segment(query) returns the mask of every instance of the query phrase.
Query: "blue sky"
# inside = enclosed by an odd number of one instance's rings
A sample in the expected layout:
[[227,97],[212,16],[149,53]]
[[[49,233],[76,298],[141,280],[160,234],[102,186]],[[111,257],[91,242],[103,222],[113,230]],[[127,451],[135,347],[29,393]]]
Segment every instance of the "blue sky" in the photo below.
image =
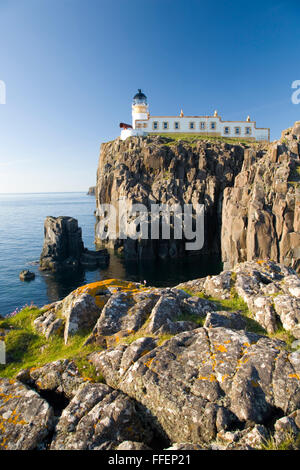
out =
[[216,108],[224,119],[245,119],[248,114],[262,127],[271,127],[271,139],[279,138],[281,131],[300,119],[300,106],[291,103],[291,83],[300,78],[300,1],[247,1],[157,0],[0,0],[0,79],[6,83],[6,105],[0,105],[0,192],[86,191],[88,187],[94,184],[100,144],[119,136],[119,121],[131,122],[131,100],[137,88],[142,88],[148,97],[151,113],[157,115],[179,114],[181,107],[185,114],[211,114]]

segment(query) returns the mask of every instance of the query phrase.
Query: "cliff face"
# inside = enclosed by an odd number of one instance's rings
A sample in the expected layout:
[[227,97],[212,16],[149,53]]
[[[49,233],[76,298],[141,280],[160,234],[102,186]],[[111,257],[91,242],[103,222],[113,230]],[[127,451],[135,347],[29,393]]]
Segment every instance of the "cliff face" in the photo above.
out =
[[258,159],[256,153],[251,149],[246,152],[241,172],[236,178],[234,187],[225,189],[223,202],[221,244],[222,250],[222,258],[226,267],[230,267],[238,262],[256,259],[273,259],[300,271],[300,178],[299,156],[300,142],[300,123],[296,123],[293,128],[283,132],[281,140],[273,143],[263,157]]
[[[149,207],[154,203],[205,204],[205,241],[201,254],[216,254],[221,256],[227,267],[232,266],[237,262],[259,258],[268,258],[285,263],[299,269],[299,176],[298,172],[299,156],[299,124],[292,129],[284,132],[281,141],[271,144],[246,143],[242,144],[208,140],[177,141],[162,136],[134,137],[124,141],[116,140],[102,145],[100,155],[97,176],[96,196],[97,206],[104,203],[112,203],[117,209],[117,201],[124,197],[128,208],[131,203],[141,203]],[[107,240],[108,246],[123,249],[126,257],[130,259],[160,257],[171,257],[198,254],[192,251],[185,252],[185,240],[128,240]]]
[[[244,146],[200,141],[191,143],[183,142],[175,142],[165,137],[151,136],[144,138],[136,137],[123,141],[117,140],[102,145],[98,166],[96,194],[97,205],[110,202],[116,206],[118,199],[124,196],[128,207],[132,203],[142,203],[150,210],[150,204],[160,203],[177,204],[194,204],[199,203],[205,205],[205,243],[201,252],[207,254],[220,254],[221,204],[223,192],[225,188],[234,184],[235,176],[240,172],[243,162]],[[185,240],[119,240],[115,241],[111,240],[107,244],[116,247],[123,246],[126,257],[130,258],[173,257],[185,255]]]

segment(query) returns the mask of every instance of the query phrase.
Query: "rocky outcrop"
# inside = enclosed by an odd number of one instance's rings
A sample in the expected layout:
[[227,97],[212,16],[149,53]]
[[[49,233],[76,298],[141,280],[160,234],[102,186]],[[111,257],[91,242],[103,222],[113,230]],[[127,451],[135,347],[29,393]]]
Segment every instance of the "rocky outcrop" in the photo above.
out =
[[226,267],[231,267],[238,262],[256,259],[271,259],[292,267],[298,271],[300,270],[300,143],[299,133],[300,124],[296,123],[293,128],[283,132],[282,139],[271,144],[269,149],[262,158],[258,158],[257,152],[252,149],[246,150],[241,171],[235,180],[234,187],[224,189],[221,242],[222,246],[222,257]]
[[[185,289],[192,293],[202,294],[209,297],[211,296],[217,299],[224,300],[236,297],[242,299],[245,303],[254,320],[258,323],[269,333],[273,333],[282,326],[296,338],[300,338],[300,281],[294,270],[270,261],[265,262],[261,261],[252,261],[243,263],[236,265],[234,269],[224,271],[215,276],[209,276],[205,278],[186,282],[176,286],[180,289]],[[220,313],[218,311],[218,318],[214,320],[215,314],[211,316],[206,321],[211,323],[212,319],[221,326],[219,317]]]
[[40,450],[45,449],[45,444],[53,429],[55,423],[53,410],[46,400],[42,399],[36,392],[18,381],[0,378],[0,450]]
[[[216,275],[183,283],[174,288],[155,288],[128,281],[106,280],[80,287],[63,300],[45,307],[38,317],[35,310],[28,310],[29,318],[21,317],[22,321],[1,320],[8,346],[8,373],[12,368],[11,360],[21,360],[24,348],[27,362],[32,339],[37,342],[37,335],[45,335],[49,342],[39,338],[43,353],[60,341],[55,335],[64,336],[66,343],[75,334],[81,345],[72,359],[62,359],[21,370],[13,380],[0,379],[0,446],[4,449],[99,450],[195,449],[228,450],[236,449],[249,450],[265,447],[298,449],[300,440],[300,382],[299,317],[300,279],[292,268],[270,261],[248,261]],[[21,338],[21,348],[11,336]],[[84,370],[93,375],[83,377]],[[32,325],[37,333],[32,335]]]
[[[152,204],[179,204],[183,208],[183,204],[205,204],[205,242],[202,253],[220,253],[221,202],[224,189],[228,186],[233,186],[235,178],[242,166],[245,145],[240,144],[214,143],[207,141],[198,141],[193,144],[183,141],[177,143],[165,137],[160,136],[133,137],[124,141],[117,139],[111,143],[102,144],[97,175],[96,197],[97,207],[101,204],[109,203],[114,205],[119,216],[118,203],[119,199],[125,201],[126,210],[130,208],[133,203],[142,203],[149,209]],[[162,257],[178,257],[186,254],[185,240],[175,240],[171,233],[171,240],[119,239],[115,240],[111,239],[105,242],[109,246],[123,250],[125,257],[129,259]],[[101,242],[96,236],[96,241]]]
[[96,187],[94,186],[90,187],[89,188],[87,194],[87,195],[91,196],[95,196],[95,193]]
[[80,266],[89,267],[95,267],[107,264],[109,260],[109,256],[106,249],[95,252],[85,249],[82,239],[82,232],[77,220],[71,217],[62,216],[57,218],[48,216],[45,220],[44,227],[44,244],[40,259],[40,269],[45,270],[60,271],[68,268],[75,269]]
[[111,297],[115,295],[122,290],[124,296],[128,295],[128,299],[132,294],[142,290],[142,284],[116,280],[109,280],[107,281],[101,281],[85,285],[78,288],[61,301],[59,301],[44,307],[43,313],[34,320],[33,325],[36,331],[44,335],[47,339],[53,335],[63,335],[66,343],[68,342],[68,338],[80,331],[92,330],[100,316],[102,309]]
[[[6,449],[23,449],[80,450],[109,450],[121,445],[120,450],[130,448],[138,450],[149,449],[153,438],[153,431],[143,419],[136,402],[121,392],[117,391],[106,385],[98,383],[92,383],[81,377],[74,363],[66,360],[47,364],[41,368],[24,370],[17,377],[19,381],[13,382],[3,379],[0,383],[0,398],[6,405],[0,411],[0,447],[2,438],[2,447]],[[32,415],[30,421],[25,421],[30,413],[30,407],[32,407]],[[48,403],[44,400],[52,401],[53,409]],[[38,393],[46,398],[40,398]]]
[[19,277],[21,281],[30,281],[35,279],[35,273],[31,272],[28,270],[22,270],[19,275]]
[[128,346],[121,346],[91,355],[91,360],[104,376],[109,385],[122,391],[147,407],[153,417],[153,425],[164,430],[171,442],[209,443],[218,438],[218,433],[230,430],[250,427],[251,423],[264,424],[280,411],[282,416],[296,411],[300,406],[300,352],[295,352],[291,354],[284,349],[284,343],[251,333],[221,328],[201,328],[178,334],[159,347],[147,351],[134,343]]
[[51,444],[51,450],[111,450],[126,441],[138,441],[141,447],[145,443],[150,444],[153,436],[153,432],[142,419],[141,415],[137,410],[137,406],[134,400],[104,384],[96,384],[88,383],[81,387],[69,404],[64,410],[56,427],[56,433]]
[[248,311],[248,315],[268,333],[272,334],[282,327],[296,338],[300,340],[300,281],[294,270],[273,262],[252,261],[236,265],[232,270],[226,270],[217,275],[195,280],[180,284],[175,288],[158,288],[146,287],[138,283],[114,280],[97,282],[78,288],[61,301],[47,307],[42,315],[34,319],[34,328],[48,338],[54,334],[63,334],[66,344],[70,336],[81,330],[93,329],[87,343],[95,342],[104,346],[116,344],[119,340],[138,332],[149,335],[173,335],[196,328],[200,324],[209,327],[223,327],[240,330],[245,330],[245,319],[238,311],[232,312],[224,311],[214,301],[231,301],[235,299],[243,302]]
[[71,400],[81,385],[85,383],[84,378],[80,376],[78,370],[73,361],[65,360],[59,360],[38,368],[34,368],[23,370],[17,375],[17,379],[24,384],[33,388],[40,393],[45,392],[51,392],[57,396],[64,397]]
[[[140,292],[134,293],[129,295],[123,292],[112,295],[104,307],[94,328],[91,336],[89,342],[97,342],[100,344],[117,344],[121,338],[125,338],[137,332],[157,336],[167,334],[176,334],[182,331],[190,330],[197,327],[197,321],[205,318],[206,313],[214,308],[213,304],[206,300],[198,298],[194,298],[182,291],[175,289],[151,289],[147,288]],[[184,319],[189,317],[189,321]]]

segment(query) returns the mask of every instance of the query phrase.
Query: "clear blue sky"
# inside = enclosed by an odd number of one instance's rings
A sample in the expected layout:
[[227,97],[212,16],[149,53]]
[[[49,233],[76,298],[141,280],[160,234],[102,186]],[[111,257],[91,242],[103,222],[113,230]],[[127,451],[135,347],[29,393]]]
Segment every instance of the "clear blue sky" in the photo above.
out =
[[188,114],[210,114],[216,109],[225,120],[245,119],[248,114],[262,127],[271,127],[271,139],[279,138],[281,131],[300,119],[300,106],[291,103],[291,83],[300,78],[300,1],[258,1],[140,0],[0,0],[0,79],[6,83],[7,93],[6,105],[0,105],[0,192],[85,191],[94,184],[100,144],[119,136],[119,121],[131,122],[131,100],[137,88],[142,88],[148,97],[151,114],[178,114],[181,108]]

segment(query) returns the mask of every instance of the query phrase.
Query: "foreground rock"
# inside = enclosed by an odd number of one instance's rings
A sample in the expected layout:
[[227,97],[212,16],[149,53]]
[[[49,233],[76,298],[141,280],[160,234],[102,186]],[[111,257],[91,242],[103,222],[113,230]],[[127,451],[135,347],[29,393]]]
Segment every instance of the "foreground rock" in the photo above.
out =
[[159,431],[163,430],[172,442],[208,443],[214,440],[220,431],[250,427],[251,423],[264,424],[280,411],[284,415],[296,411],[300,406],[300,352],[290,354],[283,349],[284,343],[251,333],[236,331],[223,328],[200,328],[177,335],[159,347],[155,347],[149,352],[149,343],[145,347],[139,339],[138,349],[134,342],[129,346],[124,345],[99,353],[92,354],[91,360],[103,375],[109,385],[120,390],[141,403],[149,410],[154,418],[153,423]]
[[63,335],[66,343],[67,343],[69,336],[74,334],[81,330],[92,330],[100,316],[102,309],[111,297],[117,296],[119,292],[123,292],[123,294],[126,298],[130,299],[132,295],[138,292],[143,292],[142,284],[125,281],[115,280],[112,279],[88,284],[78,288],[61,301],[56,302],[44,308],[44,313],[35,319],[33,324],[36,330],[46,336],[47,340],[51,335]]
[[82,265],[86,267],[95,267],[105,265],[109,262],[109,256],[106,249],[95,252],[85,249],[82,239],[82,232],[77,220],[71,217],[62,216],[57,218],[48,216],[45,220],[44,227],[44,244],[40,259],[40,269],[45,270],[59,271],[69,268],[75,269]]
[[38,368],[34,368],[23,370],[17,375],[17,379],[24,384],[33,388],[39,392],[47,391],[55,393],[57,397],[70,399],[74,396],[81,385],[85,383],[85,379],[80,375],[74,362],[67,360],[59,360]]
[[145,443],[150,443],[153,436],[152,432],[143,421],[141,416],[138,412],[134,401],[122,393],[102,384],[87,384],[81,387],[69,404],[64,410],[58,423],[56,429],[56,433],[51,445],[51,450],[108,450],[113,449],[125,441],[138,441],[141,447]]
[[271,144],[267,154],[259,156],[253,149],[249,149],[245,154],[241,171],[235,180],[234,187],[226,188],[224,192],[222,219],[222,258],[226,267],[231,267],[238,262],[256,259],[273,259],[290,266],[300,272],[300,170],[300,142],[299,131],[300,125],[298,121],[293,127],[282,133],[282,139]]
[[36,330],[48,338],[54,334],[63,334],[67,343],[69,336],[81,330],[93,330],[88,342],[95,342],[106,347],[117,343],[120,339],[135,333],[158,336],[165,334],[170,335],[197,328],[199,324],[209,327],[221,326],[232,329],[243,330],[247,328],[247,323],[238,310],[232,312],[220,311],[220,307],[213,301],[190,295],[196,294],[222,301],[238,299],[244,301],[249,310],[248,314],[268,333],[272,334],[282,327],[296,338],[300,338],[300,279],[292,269],[270,261],[264,262],[252,262],[240,263],[232,270],[224,271],[217,275],[182,283],[175,288],[157,288],[145,287],[138,283],[114,280],[96,282],[77,289],[63,300],[53,305],[33,322]]
[[215,309],[214,304],[206,300],[191,296],[180,290],[174,289],[145,288],[138,283],[116,280],[109,280],[89,284],[77,289],[61,301],[49,306],[45,312],[34,320],[34,327],[38,332],[44,334],[48,338],[54,334],[63,335],[66,343],[70,336],[81,330],[93,330],[88,342],[97,342],[101,344],[113,344],[118,342],[120,338],[128,336],[142,329],[144,333],[151,335],[174,334],[197,327],[197,321],[205,318],[207,312]]
[[[213,304],[206,300],[198,298],[194,298],[182,291],[168,288],[164,289],[143,289],[143,291],[129,295],[123,292],[113,295],[105,305],[93,330],[90,340],[103,344],[103,339],[108,344],[117,344],[120,338],[128,336],[138,331],[145,334],[158,336],[166,334],[176,334],[183,331],[190,330],[197,327],[196,321],[205,318],[206,313],[214,308]],[[186,317],[195,320],[193,321],[183,319]]]
[[20,272],[19,276],[20,280],[25,281],[30,281],[35,279],[35,273],[31,272],[28,270],[24,270]]
[[282,326],[296,338],[300,338],[300,280],[293,269],[284,266],[270,261],[252,261],[238,264],[231,270],[226,270],[215,276],[209,276],[205,278],[191,281],[178,285],[177,288],[186,289],[191,292],[196,293],[201,293],[221,300],[228,299],[238,296],[246,303],[254,319],[269,333],[273,333]]
[[0,449],[5,450],[36,450],[45,448],[45,443],[50,435],[54,427],[54,417],[53,410],[45,400],[40,397],[37,393],[26,386],[17,381],[0,378]]
[[[37,333],[45,335],[51,346],[53,334],[64,336],[66,343],[73,334],[85,335],[85,343],[71,360],[61,360],[19,371],[15,380],[0,379],[0,442],[3,448],[126,450],[158,449],[199,450],[261,449],[268,442],[275,448],[300,448],[300,352],[298,343],[300,319],[299,315],[300,279],[293,269],[271,261],[248,261],[219,274],[181,284],[175,288],[153,288],[129,281],[107,280],[81,286],[61,301],[45,306],[40,317],[29,316]],[[0,332],[8,335],[17,325],[19,337],[28,339],[28,331],[15,321]],[[106,383],[94,383],[92,378],[83,378],[76,365],[93,377]],[[33,411],[34,425],[30,424],[30,407]],[[287,342],[279,340],[276,336],[285,338]],[[48,343],[41,346],[47,351]]]
[[[74,362],[65,360],[47,364],[40,368],[35,368],[21,371],[16,382],[3,379],[0,383],[0,404],[5,404],[0,410],[0,445],[6,449],[45,449],[49,447],[53,450],[109,450],[117,447],[138,450],[149,449],[154,436],[151,428],[143,418],[138,409],[139,405],[132,399],[104,384],[92,383],[80,376]],[[45,399],[53,403],[53,408],[48,405]],[[39,397],[38,393],[45,398]]]

